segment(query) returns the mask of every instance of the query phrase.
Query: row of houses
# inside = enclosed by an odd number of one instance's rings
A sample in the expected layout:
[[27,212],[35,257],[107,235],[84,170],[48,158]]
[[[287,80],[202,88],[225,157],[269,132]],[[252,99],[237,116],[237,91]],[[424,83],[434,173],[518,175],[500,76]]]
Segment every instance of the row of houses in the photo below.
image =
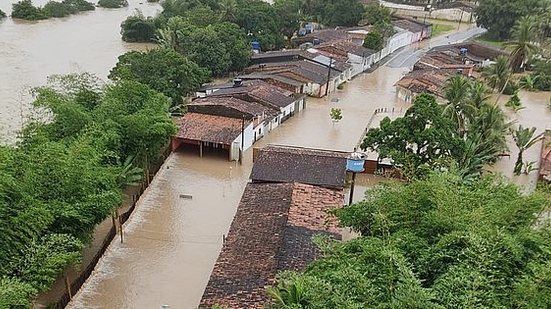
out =
[[[334,91],[338,86],[370,68],[387,56],[398,49],[429,37],[432,33],[432,25],[412,19],[402,18],[393,20],[396,33],[387,40],[384,48],[379,51],[371,50],[362,46],[364,39],[371,30],[371,26],[361,27],[328,29],[315,31],[294,39],[294,42],[301,47],[297,49],[260,53],[255,53],[251,59],[251,65],[245,69],[243,74],[237,77],[243,80],[261,80],[278,87],[297,93],[315,97],[322,97]],[[221,89],[227,85],[207,85],[198,91],[197,96],[205,96]]]
[[217,86],[216,91],[206,92],[187,105],[188,112],[179,120],[179,130],[172,140],[172,149],[175,150],[183,147],[196,149],[201,157],[205,151],[215,151],[223,154],[230,160],[239,160],[243,152],[290,117],[305,108],[305,95],[295,93],[267,83],[261,80],[244,81],[236,78],[231,84]]
[[437,47],[432,49],[419,60],[413,67],[412,71],[407,74],[396,83],[396,92],[398,97],[406,102],[411,103],[416,96],[421,93],[429,93],[435,95],[438,101],[445,103],[445,95],[443,90],[446,82],[450,77],[456,74],[461,74],[473,78],[478,78],[481,70],[485,67],[493,63],[496,58],[501,55],[507,55],[508,52],[480,44],[470,42],[449,45]]
[[312,241],[312,236],[320,234],[337,239],[342,239],[342,230],[338,226],[336,219],[327,213],[328,209],[341,208],[344,203],[344,190],[346,175],[346,152],[277,145],[269,145],[262,149],[254,149],[254,165],[250,176],[251,182],[246,186],[231,226],[202,297],[199,308],[210,308],[216,304],[224,308],[264,308],[270,301],[265,290],[266,286],[273,285],[276,279],[276,274],[282,271],[299,271],[320,256],[321,252]]

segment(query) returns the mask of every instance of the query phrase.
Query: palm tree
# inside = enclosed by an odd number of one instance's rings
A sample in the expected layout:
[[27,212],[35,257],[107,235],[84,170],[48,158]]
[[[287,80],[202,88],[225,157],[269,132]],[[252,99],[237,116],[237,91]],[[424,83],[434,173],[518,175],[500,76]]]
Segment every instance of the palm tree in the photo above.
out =
[[128,186],[135,186],[140,185],[143,178],[143,169],[138,167],[134,166],[134,162],[135,156],[128,156],[123,163],[119,165],[119,174],[117,175],[118,183],[121,188]]
[[511,70],[509,60],[506,56],[498,56],[495,63],[488,67],[483,71],[483,76],[489,85],[493,90],[497,90],[503,92],[510,78],[511,74]]
[[468,99],[470,104],[478,109],[479,109],[486,104],[490,96],[490,91],[483,82],[477,80],[473,82],[472,82],[469,89],[469,94],[468,92],[469,97]]
[[485,141],[481,134],[476,133],[471,135],[466,138],[462,148],[460,150],[460,154],[457,159],[458,168],[458,172],[464,180],[470,180],[479,176],[484,166],[489,163],[495,160],[500,151],[499,145],[494,144],[490,141]]
[[497,105],[486,104],[480,108],[470,124],[470,125],[467,131],[480,135],[481,140],[491,146],[491,148],[496,150],[494,157],[496,160],[498,155],[508,150],[506,140],[506,136],[513,122],[508,122],[503,110]]
[[534,19],[528,16],[525,16],[518,20],[513,29],[513,39],[505,43],[506,48],[511,50],[510,62],[513,70],[517,71],[524,67],[527,61],[537,52],[539,48],[536,42],[536,38],[537,28]]
[[540,140],[542,139],[542,134],[534,137],[536,129],[535,127],[529,128],[524,128],[520,124],[518,129],[511,132],[516,145],[519,149],[519,153],[515,164],[514,171],[514,175],[520,175],[522,170],[523,162],[523,152],[528,149]]
[[221,19],[222,21],[235,22],[236,20],[237,4],[236,0],[222,0],[220,3]]
[[470,119],[474,112],[474,107],[469,104],[469,90],[471,86],[469,79],[462,75],[455,75],[447,80],[444,90],[448,103],[444,109],[444,114],[449,116],[455,123],[460,136],[464,135],[468,119]]
[[519,81],[519,87],[526,90],[530,91],[534,91],[536,89],[536,85],[540,77],[541,76],[535,75],[524,75]]

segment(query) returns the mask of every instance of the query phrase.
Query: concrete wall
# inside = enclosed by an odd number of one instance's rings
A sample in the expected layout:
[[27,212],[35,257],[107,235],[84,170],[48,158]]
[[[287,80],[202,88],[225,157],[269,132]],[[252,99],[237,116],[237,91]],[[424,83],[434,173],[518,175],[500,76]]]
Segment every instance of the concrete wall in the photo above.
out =
[[475,20],[475,16],[471,13],[458,8],[445,9],[441,9],[433,10],[429,15],[429,12],[425,11],[423,6],[417,6],[402,4],[398,4],[390,2],[379,0],[380,4],[386,7],[391,8],[396,11],[397,15],[401,15],[424,18],[426,15],[428,19],[429,18],[446,20],[455,21],[459,21],[461,17],[462,22],[469,22]]

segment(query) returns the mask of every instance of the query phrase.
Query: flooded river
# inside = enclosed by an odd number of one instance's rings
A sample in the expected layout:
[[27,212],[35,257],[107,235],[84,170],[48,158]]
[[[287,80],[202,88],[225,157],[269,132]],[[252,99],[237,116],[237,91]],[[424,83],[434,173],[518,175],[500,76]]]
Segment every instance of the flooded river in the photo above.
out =
[[[150,44],[123,43],[120,36],[120,23],[137,9],[141,10],[144,15],[153,15],[160,9],[159,5],[136,0],[129,0],[129,7],[120,9],[108,9],[98,8],[94,11],[80,13],[66,17],[33,22],[5,18],[0,20],[0,136],[8,142],[12,140],[21,127],[21,118],[26,116],[28,105],[32,99],[29,94],[29,89],[45,84],[47,76],[54,74],[65,74],[75,72],[92,72],[102,78],[106,77],[110,69],[115,65],[118,56],[130,50],[138,50],[148,48]],[[0,9],[10,16],[12,4],[17,0],[0,0]],[[44,5],[47,0],[34,0],[35,5]]]
[[[206,156],[201,159],[196,153],[178,152],[171,155],[139,202],[135,211],[125,226],[125,242],[121,243],[115,239],[89,279],[70,304],[68,308],[159,308],[163,303],[175,308],[195,308],[198,304],[222,245],[223,235],[227,233],[252,166],[250,149],[242,166],[218,157]],[[116,10],[100,9],[64,18],[35,22],[27,22],[4,19],[0,24],[0,135],[13,137],[20,125],[30,98],[27,93],[28,88],[44,84],[48,75],[87,71],[105,77],[119,55],[129,50],[147,48],[147,44],[126,44],[120,40],[119,24],[138,7],[146,15],[152,15],[159,9],[158,5],[130,0],[130,7]],[[396,98],[394,84],[409,68],[382,66],[373,73],[361,75],[327,98],[307,100],[307,108],[270,133],[255,146],[277,143],[351,151],[359,140],[375,108],[394,109],[397,113],[408,108]],[[520,122],[535,125],[542,129],[549,124],[550,114],[544,108],[549,95],[521,93],[527,107],[516,115]],[[363,179],[359,177],[355,200],[361,199],[361,191],[381,180],[373,176]],[[333,124],[328,116],[331,107],[342,108],[343,117],[341,122]],[[0,8],[9,14],[13,0],[0,0]],[[500,161],[507,167],[511,163]]]

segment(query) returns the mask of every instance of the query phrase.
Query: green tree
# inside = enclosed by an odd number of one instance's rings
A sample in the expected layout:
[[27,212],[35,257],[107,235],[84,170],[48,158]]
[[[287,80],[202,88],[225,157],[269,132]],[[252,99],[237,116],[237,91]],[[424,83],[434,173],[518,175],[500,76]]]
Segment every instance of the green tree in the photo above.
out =
[[510,62],[513,70],[517,71],[524,68],[525,65],[538,50],[538,46],[536,42],[536,26],[533,18],[529,17],[523,17],[518,20],[513,29],[512,36],[513,39],[506,42],[505,47],[511,50]]
[[[456,174],[435,172],[424,179],[405,184],[385,184],[369,190],[364,201],[335,211],[342,224],[360,233],[359,237],[349,241],[329,242],[320,247],[321,257],[299,273],[281,273],[275,286],[268,290],[275,308],[474,308],[494,308],[545,307],[550,303],[546,293],[550,291],[548,266],[551,253],[548,238],[551,234],[549,227],[533,228],[534,219],[548,206],[547,196],[539,193],[526,196],[515,186],[488,176],[465,184]],[[280,306],[283,299],[286,306]]]
[[288,45],[292,45],[290,43],[293,36],[298,30],[300,28],[300,24],[303,17],[301,12],[302,0],[275,0],[273,6],[276,13],[280,20],[280,30],[282,34],[286,37],[289,42]]
[[128,5],[128,4],[127,0],[99,0],[98,2],[98,6],[106,8],[118,8],[127,7]]
[[254,39],[260,41],[263,50],[277,50],[282,48],[285,42],[283,33],[281,33],[281,21],[277,15],[275,8],[271,5],[263,1],[253,0],[237,0],[238,8],[236,19],[236,24],[240,26],[250,37],[251,42]]
[[393,13],[391,9],[378,4],[373,4],[366,6],[364,17],[368,23],[375,27],[376,32],[381,33],[385,37],[389,37],[393,35],[395,31],[391,21]]
[[380,51],[384,46],[384,38],[382,34],[378,32],[369,32],[366,36],[365,41],[364,39],[363,46],[366,48],[376,51]]
[[513,95],[511,97],[505,104],[505,106],[510,108],[514,110],[516,112],[519,110],[523,108],[521,101],[518,95],[518,91],[515,91]]
[[29,20],[39,20],[48,18],[47,14],[42,8],[36,7],[33,5],[31,0],[22,0],[18,2],[13,4],[12,5],[12,12],[11,17],[14,18]]
[[470,104],[469,96],[471,87],[471,81],[463,75],[456,75],[448,79],[444,87],[445,96],[448,102],[443,112],[451,119],[452,119],[456,126],[460,136],[464,136],[468,122],[474,113],[475,107]]
[[31,297],[36,294],[36,290],[30,284],[22,282],[18,279],[4,278],[0,278],[0,308],[12,308],[17,309],[32,308]]
[[342,121],[342,110],[339,108],[331,108],[330,113],[330,117],[333,122],[334,123],[339,122],[341,119]]
[[236,16],[238,8],[237,7],[237,1],[235,0],[222,0],[220,3],[221,10],[221,14],[220,17],[221,21],[230,22],[235,22],[237,17]]
[[413,104],[407,111],[404,117],[392,121],[387,117],[381,121],[379,128],[369,129],[361,145],[362,150],[369,149],[378,153],[380,158],[391,158],[396,166],[401,168],[407,178],[415,178],[423,175],[426,171],[441,165],[443,160],[449,159],[462,144],[462,140],[458,137],[453,122],[443,115],[443,108],[436,103],[434,96],[423,94],[416,97]]
[[182,98],[197,89],[203,83],[207,80],[207,76],[206,72],[193,62],[189,60],[173,50],[167,49],[154,49],[144,52],[132,51],[120,56],[117,65],[109,72],[109,78],[113,80],[128,80],[140,82],[164,94],[172,99],[172,106],[177,106],[182,104]]
[[135,15],[129,16],[126,20],[121,23],[121,30],[122,40],[128,42],[151,42],[155,40],[156,33],[156,29],[155,20],[151,17],[144,17],[142,13],[138,11]]
[[357,0],[341,0],[335,1],[319,0],[321,3],[320,19],[318,20],[325,25],[333,27],[336,26],[357,26],[363,17],[364,11],[365,10],[364,5]]
[[2,18],[6,17],[6,13],[4,12],[0,9],[0,18]]
[[521,124],[516,130],[512,130],[511,134],[519,151],[515,164],[514,169],[514,175],[520,175],[522,170],[523,163],[524,163],[523,159],[523,155],[524,151],[528,149],[541,140],[542,135],[534,136],[536,129],[535,127],[529,128],[525,128]]
[[495,63],[485,68],[482,75],[493,90],[497,90],[503,92],[508,84],[511,76],[511,68],[510,63],[508,58],[504,56],[498,56]]
[[545,2],[538,0],[478,0],[478,6],[475,10],[478,25],[486,28],[491,36],[496,39],[504,40],[509,38],[511,30],[519,19],[524,16],[528,16],[542,8]]

